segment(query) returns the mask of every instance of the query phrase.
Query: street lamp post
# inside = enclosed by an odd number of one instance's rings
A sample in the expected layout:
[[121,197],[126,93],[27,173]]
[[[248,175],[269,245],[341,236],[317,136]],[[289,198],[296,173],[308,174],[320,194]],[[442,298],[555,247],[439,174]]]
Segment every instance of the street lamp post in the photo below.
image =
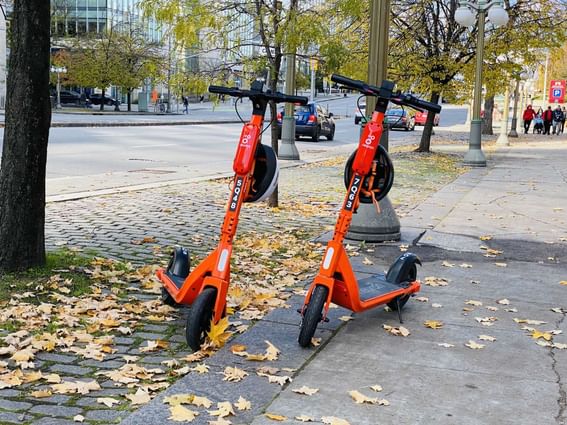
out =
[[481,127],[482,121],[480,117],[480,109],[482,85],[482,71],[484,47],[484,37],[485,21],[487,17],[495,27],[505,25],[508,21],[508,15],[502,6],[503,2],[500,0],[485,1],[487,0],[479,0],[475,2],[469,1],[459,1],[459,7],[455,13],[455,20],[460,24],[464,26],[469,27],[473,25],[475,21],[475,17],[471,10],[477,11],[477,24],[478,28],[476,56],[476,64],[473,108],[469,144],[469,149],[464,158],[464,164],[471,166],[482,167],[486,166],[486,160],[481,147]]
[[61,102],[60,93],[61,89],[60,74],[64,73],[68,72],[67,71],[66,67],[58,67],[52,66],[50,70],[51,70],[52,73],[56,73],[57,78],[56,91],[56,109],[61,109]]

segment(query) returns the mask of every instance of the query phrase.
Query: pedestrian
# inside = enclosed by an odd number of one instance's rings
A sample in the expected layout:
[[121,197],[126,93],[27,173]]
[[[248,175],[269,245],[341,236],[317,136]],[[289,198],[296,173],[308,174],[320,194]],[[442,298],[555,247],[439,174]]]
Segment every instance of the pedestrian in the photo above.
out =
[[561,134],[564,133],[565,122],[567,118],[567,111],[565,105],[562,109],[563,117],[561,123],[561,128],[560,130]]
[[565,118],[560,106],[558,105],[556,109],[553,112],[553,133],[551,133],[555,135],[555,134],[559,135],[561,130],[561,126],[562,120],[563,122]]
[[189,113],[188,106],[189,106],[189,102],[187,97],[186,96],[182,96],[182,100],[184,108],[184,113],[187,114]]
[[544,123],[544,130],[543,134],[546,135],[544,134],[550,135],[550,129],[552,124],[553,116],[553,112],[551,106],[548,106],[548,109],[543,112],[542,116]]
[[535,112],[532,108],[532,105],[527,105],[527,109],[523,112],[524,130],[524,134],[528,134],[531,123],[535,116]]
[[534,135],[536,133],[541,134],[544,129],[544,124],[542,116],[543,112],[543,111],[536,113],[534,120],[534,124],[533,131]]

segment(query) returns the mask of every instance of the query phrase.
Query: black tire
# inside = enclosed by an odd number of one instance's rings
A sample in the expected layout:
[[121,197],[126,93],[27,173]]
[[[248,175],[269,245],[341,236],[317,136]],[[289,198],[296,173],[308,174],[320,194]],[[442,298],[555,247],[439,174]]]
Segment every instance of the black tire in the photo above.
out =
[[300,346],[305,347],[309,347],[318,324],[321,320],[324,303],[326,302],[328,294],[328,288],[324,286],[316,286],[312,293],[311,298],[305,310],[300,327],[300,332],[298,340]]
[[172,307],[176,307],[178,305],[177,304],[173,298],[169,293],[165,287],[161,287],[161,299],[163,303],[167,305]]
[[332,141],[334,138],[335,130],[335,126],[333,126],[330,133],[326,137],[328,141]]
[[205,340],[207,332],[210,330],[210,325],[213,314],[214,306],[216,298],[216,289],[209,287],[203,290],[192,305],[187,319],[186,330],[186,341],[193,351],[198,351]]
[[355,126],[356,124],[357,126],[360,122],[360,117],[357,117],[357,115],[354,119]]
[[[405,306],[411,295],[406,295],[404,296],[396,297],[386,305],[394,311],[398,311],[398,305],[400,310]],[[414,281],[417,277],[417,267],[414,263],[408,273],[404,281]]]
[[312,137],[312,141],[314,142],[318,142],[320,138],[320,134],[321,130],[320,127],[317,127]]

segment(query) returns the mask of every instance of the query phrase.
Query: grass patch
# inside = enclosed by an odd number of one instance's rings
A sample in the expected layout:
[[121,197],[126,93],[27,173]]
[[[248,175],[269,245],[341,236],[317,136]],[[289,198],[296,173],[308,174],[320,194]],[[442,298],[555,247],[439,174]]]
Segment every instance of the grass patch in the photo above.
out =
[[0,302],[9,300],[13,294],[28,292],[33,292],[38,285],[47,285],[51,277],[58,274],[63,278],[73,280],[68,286],[71,292],[68,295],[78,296],[90,292],[92,282],[88,275],[82,269],[90,264],[91,258],[79,255],[75,252],[68,250],[58,250],[58,251],[46,253],[46,264],[41,267],[32,268],[23,272],[4,274],[0,275]]

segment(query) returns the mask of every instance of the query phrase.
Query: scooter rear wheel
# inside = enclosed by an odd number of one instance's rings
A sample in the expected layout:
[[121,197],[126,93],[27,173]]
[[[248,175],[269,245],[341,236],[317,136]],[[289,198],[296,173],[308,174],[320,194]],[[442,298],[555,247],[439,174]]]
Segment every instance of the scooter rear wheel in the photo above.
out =
[[186,341],[193,351],[198,351],[205,340],[207,333],[210,329],[211,324],[211,320],[213,316],[213,310],[216,298],[216,289],[209,287],[203,290],[192,305],[190,312],[187,318],[186,331]]
[[324,303],[326,302],[328,294],[328,288],[324,286],[316,286],[313,291],[309,302],[305,310],[300,327],[300,332],[298,340],[300,346],[304,347],[308,347],[310,344],[318,324],[321,320]]
[[[394,311],[402,310],[409,299],[411,295],[406,295],[404,296],[396,297],[391,301],[387,303],[387,306]],[[407,281],[411,282],[417,280],[417,265],[413,264],[403,281]]]

